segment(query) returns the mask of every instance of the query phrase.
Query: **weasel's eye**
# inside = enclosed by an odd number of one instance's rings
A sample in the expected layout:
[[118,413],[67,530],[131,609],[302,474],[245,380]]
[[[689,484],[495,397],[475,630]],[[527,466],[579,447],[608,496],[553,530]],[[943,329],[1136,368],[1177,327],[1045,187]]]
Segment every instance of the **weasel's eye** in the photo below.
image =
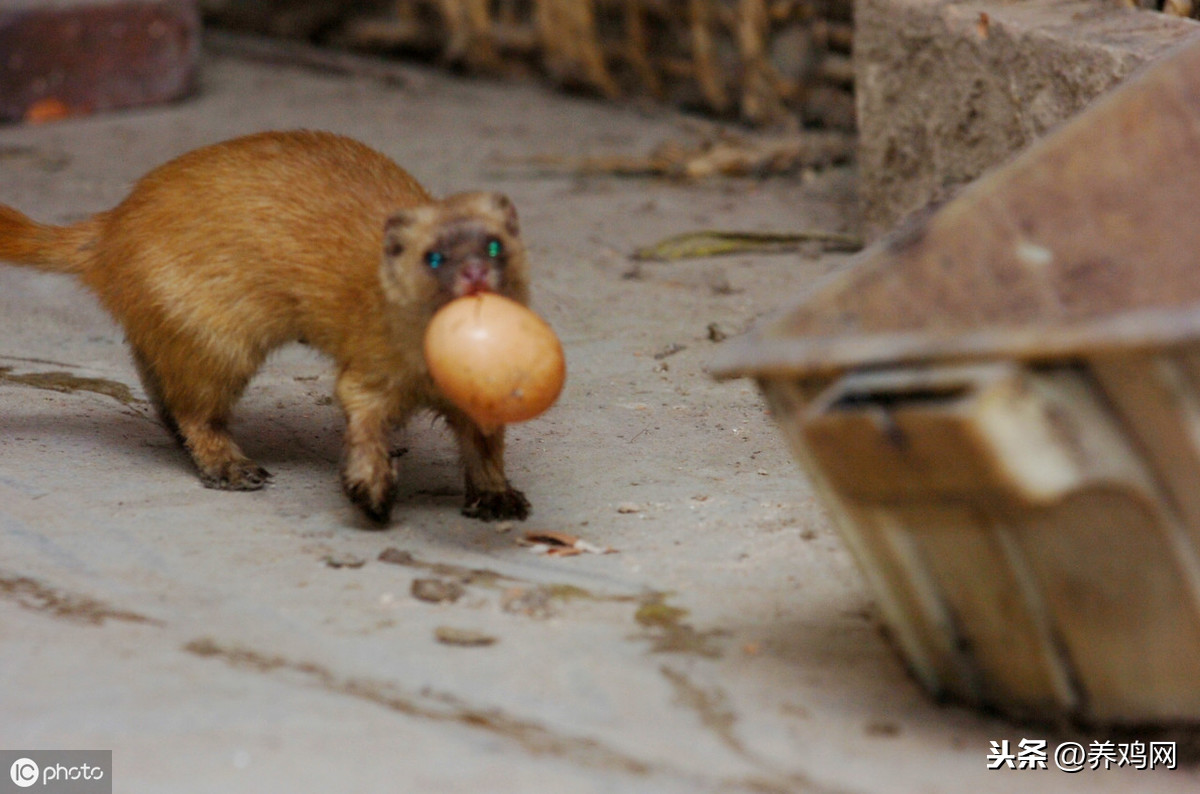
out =
[[441,252],[435,251],[426,252],[425,261],[429,268],[434,269],[439,268],[444,262],[444,256]]
[[503,246],[500,240],[492,239],[488,241],[486,250],[489,257],[494,259],[500,257],[503,251]]

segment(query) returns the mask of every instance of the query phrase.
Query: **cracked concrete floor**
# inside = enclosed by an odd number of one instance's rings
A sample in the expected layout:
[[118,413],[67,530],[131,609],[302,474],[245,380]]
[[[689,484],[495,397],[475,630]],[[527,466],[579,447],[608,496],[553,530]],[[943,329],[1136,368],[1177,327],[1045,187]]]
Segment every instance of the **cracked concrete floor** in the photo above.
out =
[[[986,772],[989,741],[1053,735],[926,700],[886,644],[864,585],[791,460],[751,384],[710,381],[708,323],[736,330],[817,285],[846,261],[845,256],[748,256],[634,267],[627,252],[669,234],[704,227],[755,229],[840,228],[853,221],[853,176],[838,170],[807,180],[682,186],[650,181],[535,175],[502,164],[503,158],[645,152],[662,140],[688,135],[692,121],[553,95],[531,86],[466,82],[416,69],[403,87],[224,59],[209,59],[200,96],[179,106],[0,132],[0,199],[44,220],[66,221],[115,204],[144,170],[195,146],[266,128],[315,127],[351,134],[397,158],[437,193],[467,188],[503,189],[516,200],[535,263],[535,307],[556,327],[568,351],[570,377],[562,401],[548,416],[512,430],[509,475],[534,501],[531,521],[507,531],[459,517],[460,485],[450,442],[432,423],[417,421],[405,435],[402,496],[389,530],[369,532],[338,490],[340,427],[327,363],[302,348],[286,349],[272,359],[242,402],[235,431],[248,451],[276,474],[273,486],[250,494],[206,491],[149,411],[118,331],[92,298],[65,277],[0,267],[0,747],[114,749],[116,790],[129,792],[630,791],[1183,791],[1200,783],[1195,767],[1174,771]],[[515,542],[522,531],[569,531],[619,554],[539,557]],[[411,595],[418,578],[457,584],[458,600],[431,604]],[[436,641],[439,628],[483,634],[493,644],[465,648]]]

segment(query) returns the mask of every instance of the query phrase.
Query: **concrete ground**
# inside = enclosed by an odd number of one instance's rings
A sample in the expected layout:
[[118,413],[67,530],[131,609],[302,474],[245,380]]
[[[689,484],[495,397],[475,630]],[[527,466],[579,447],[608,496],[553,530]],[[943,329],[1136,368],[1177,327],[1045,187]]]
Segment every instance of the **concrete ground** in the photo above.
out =
[[[141,172],[187,149],[251,131],[305,126],[349,133],[393,156],[439,193],[466,188],[502,189],[516,200],[536,264],[535,306],[557,329],[569,354],[569,386],[550,414],[511,431],[510,475],[535,504],[530,521],[510,528],[460,517],[461,486],[450,441],[437,426],[419,420],[405,433],[402,494],[390,529],[370,532],[337,487],[341,426],[328,363],[301,347],[280,352],[250,387],[234,429],[248,451],[276,474],[273,485],[257,494],[206,491],[148,408],[118,330],[91,297],[65,277],[0,267],[0,748],[114,750],[116,792],[235,792],[729,792],[1191,791],[1200,783],[1197,766],[1168,770],[985,770],[991,741],[1064,738],[1046,727],[1014,724],[929,700],[907,675],[882,633],[863,582],[796,468],[750,382],[714,383],[703,369],[715,349],[707,325],[736,329],[807,292],[847,261],[845,255],[751,256],[634,266],[627,252],[669,234],[699,228],[775,229],[843,228],[854,223],[853,175],[839,170],[805,180],[687,186],[615,178],[532,175],[500,161],[543,154],[643,153],[661,141],[691,134],[683,117],[594,104],[523,86],[469,82],[417,70],[400,86],[221,59],[208,61],[201,95],[175,107],[0,131],[0,199],[45,220],[66,221],[117,203]],[[564,530],[619,553],[546,558],[516,543],[525,530]],[[458,584],[461,598],[434,604],[411,595],[418,578]],[[437,641],[439,628],[479,633],[495,642],[470,648]]]

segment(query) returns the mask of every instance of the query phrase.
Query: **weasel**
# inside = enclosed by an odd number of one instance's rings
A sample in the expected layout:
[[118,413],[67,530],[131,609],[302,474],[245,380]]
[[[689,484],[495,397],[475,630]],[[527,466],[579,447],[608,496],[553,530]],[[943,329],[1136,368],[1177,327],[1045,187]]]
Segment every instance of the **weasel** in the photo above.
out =
[[428,374],[422,351],[424,330],[435,311],[453,298],[488,289],[528,305],[528,266],[513,203],[500,193],[470,192],[435,200],[412,176],[386,156],[354,140],[327,132],[293,131],[256,134],[197,149],[148,172],[120,205],[71,226],[46,226],[0,204],[0,260],[77,276],[123,327],[142,383],[164,423],[190,454],[206,487],[256,491],[272,476],[243,453],[229,432],[231,413],[244,388],[273,348],[299,340],[330,355],[337,367],[335,395],[347,419],[341,473],[344,493],[374,521],[388,521],[397,483],[389,455],[389,432],[422,408],[441,414],[456,436],[465,473],[465,514],[483,519],[526,518],[531,505],[504,475],[504,428],[487,434],[439,393]]

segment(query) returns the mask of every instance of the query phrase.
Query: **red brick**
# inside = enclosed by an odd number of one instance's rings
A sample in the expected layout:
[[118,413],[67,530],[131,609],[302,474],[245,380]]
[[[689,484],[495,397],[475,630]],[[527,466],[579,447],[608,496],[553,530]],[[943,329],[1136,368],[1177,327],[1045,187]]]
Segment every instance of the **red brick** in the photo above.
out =
[[194,0],[172,0],[108,2],[56,2],[48,6],[13,0],[0,0],[0,122],[90,113],[173,100],[188,94],[195,86],[200,54],[200,18]]

